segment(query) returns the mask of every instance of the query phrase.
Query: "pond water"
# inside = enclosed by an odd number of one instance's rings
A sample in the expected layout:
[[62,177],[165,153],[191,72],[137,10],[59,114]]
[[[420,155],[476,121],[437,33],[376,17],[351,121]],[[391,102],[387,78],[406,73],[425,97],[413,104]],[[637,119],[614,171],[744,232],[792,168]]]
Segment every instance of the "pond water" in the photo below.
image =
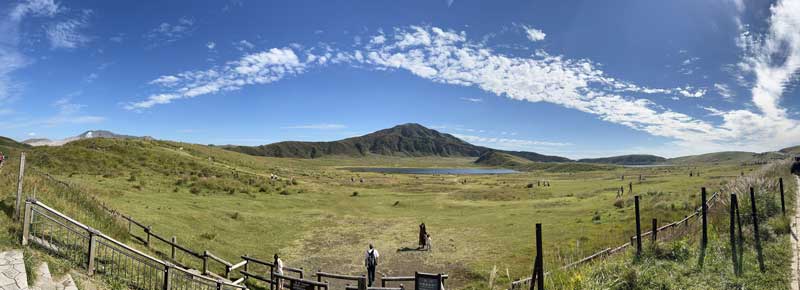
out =
[[498,168],[491,169],[489,168],[394,168],[364,167],[359,168],[346,168],[349,170],[355,172],[372,172],[383,173],[406,174],[432,174],[455,175],[474,175],[497,174],[507,174],[520,173],[517,171],[508,169]]

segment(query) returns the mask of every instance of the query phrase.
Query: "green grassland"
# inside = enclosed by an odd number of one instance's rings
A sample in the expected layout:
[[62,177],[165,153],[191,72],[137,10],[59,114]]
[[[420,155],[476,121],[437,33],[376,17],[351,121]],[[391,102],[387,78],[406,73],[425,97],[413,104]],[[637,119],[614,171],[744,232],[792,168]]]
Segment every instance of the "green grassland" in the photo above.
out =
[[[179,242],[199,251],[208,250],[230,261],[238,261],[240,255],[247,254],[266,259],[279,252],[287,265],[347,274],[361,274],[364,252],[368,243],[374,243],[383,257],[379,272],[385,275],[411,275],[414,271],[445,272],[451,275],[449,286],[456,288],[486,288],[492,269],[500,269],[494,284],[506,285],[514,278],[529,276],[533,253],[533,227],[536,222],[544,225],[545,264],[554,268],[571,262],[598,250],[624,243],[634,232],[633,195],[642,195],[642,220],[656,218],[664,222],[677,220],[691,213],[700,202],[700,186],[715,192],[729,180],[759,167],[732,163],[711,166],[631,167],[597,166],[590,171],[573,164],[539,166],[527,164],[522,173],[506,175],[414,175],[350,172],[346,167],[475,167],[475,158],[387,157],[296,159],[256,157],[207,146],[165,141],[110,139],[86,139],[59,147],[13,148],[12,155],[21,150],[27,150],[32,181],[26,183],[25,193],[38,190],[40,199],[77,214],[81,206],[96,208],[92,204],[63,201],[62,191],[37,174],[46,172],[72,185],[72,190],[97,199],[153,227],[153,231],[163,236],[176,236]],[[426,222],[433,239],[433,252],[401,251],[405,248],[416,248],[417,224]],[[6,167],[0,174],[0,188],[7,205],[15,186],[16,169]],[[123,225],[118,223],[106,227],[118,234]],[[537,180],[549,180],[551,187],[537,186]],[[82,214],[79,218],[102,220],[98,216]],[[626,189],[619,200],[616,196],[620,186]],[[271,173],[281,177],[278,181],[269,181]],[[165,247],[154,244],[157,251],[168,252]],[[183,262],[196,263],[187,257],[179,257]],[[627,188],[632,181],[634,194]]]

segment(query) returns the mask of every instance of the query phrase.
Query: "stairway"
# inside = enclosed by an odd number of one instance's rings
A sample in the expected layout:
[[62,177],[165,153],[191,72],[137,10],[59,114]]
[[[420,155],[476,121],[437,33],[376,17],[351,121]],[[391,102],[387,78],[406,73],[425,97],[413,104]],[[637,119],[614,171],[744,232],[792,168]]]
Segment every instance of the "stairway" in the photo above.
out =
[[30,288],[27,282],[27,277],[22,250],[12,250],[0,253],[0,290],[79,290],[71,276],[68,274],[58,280],[54,280],[49,270],[47,263],[42,263],[35,269],[36,273],[36,280]]
[[71,276],[72,275],[67,274],[63,277],[59,279],[54,280],[49,270],[49,267],[47,263],[42,263],[35,269],[36,273],[36,280],[31,288],[33,290],[78,290],[77,286]]

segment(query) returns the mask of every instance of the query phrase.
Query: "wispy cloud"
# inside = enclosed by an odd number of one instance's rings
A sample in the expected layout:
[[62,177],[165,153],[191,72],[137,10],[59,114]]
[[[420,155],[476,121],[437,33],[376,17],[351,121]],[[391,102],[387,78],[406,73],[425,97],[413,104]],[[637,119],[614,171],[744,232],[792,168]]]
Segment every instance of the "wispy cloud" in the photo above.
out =
[[145,100],[126,104],[125,108],[129,110],[137,110],[146,109],[158,104],[167,104],[178,99],[185,99],[218,92],[238,90],[245,85],[262,84],[271,83],[292,75],[300,74],[304,71],[306,64],[302,62],[291,48],[274,48],[267,51],[249,54],[236,61],[229,62],[225,66],[199,71],[189,71],[174,75],[161,76],[149,83],[159,85],[169,91],[163,93],[151,95]]
[[92,10],[83,10],[80,15],[80,16],[70,19],[48,25],[46,29],[46,35],[52,48],[67,48],[69,49],[78,47],[90,42],[90,38],[85,35],[80,31],[88,27],[88,20],[92,13]]
[[566,142],[556,142],[533,140],[508,138],[496,137],[485,137],[472,135],[454,134],[452,135],[467,142],[475,144],[499,149],[512,150],[535,150],[542,147],[557,147],[570,146],[574,144]]
[[347,126],[340,124],[332,124],[325,123],[321,124],[315,124],[301,125],[297,125],[281,127],[283,129],[303,129],[324,130],[334,130],[343,129],[347,128]]
[[459,99],[466,101],[476,103],[485,101],[481,98],[476,98],[462,97]]
[[237,50],[242,51],[251,50],[256,47],[255,46],[255,45],[250,42],[246,40],[241,40],[237,42],[232,43]]
[[207,43],[206,46],[209,50],[214,50],[216,46],[216,43],[212,41],[211,41]]
[[715,83],[714,86],[715,89],[719,95],[726,99],[730,99],[734,97],[735,95],[728,85],[719,83]]
[[186,17],[181,17],[174,24],[172,23],[164,22],[159,25],[143,36],[147,39],[151,41],[150,47],[154,47],[174,42],[184,38],[190,36],[194,30],[194,20]]
[[23,128],[46,128],[57,127],[65,125],[86,124],[94,124],[106,121],[105,117],[87,114],[83,112],[86,105],[74,103],[70,96],[59,99],[52,103],[51,107],[55,109],[55,113],[50,116],[39,118],[20,118],[10,121],[0,121],[0,128],[6,129]]
[[20,90],[22,86],[19,82],[12,80],[10,76],[13,72],[29,65],[32,61],[21,52],[19,48],[21,23],[27,18],[34,17],[50,18],[57,14],[62,8],[52,0],[31,0],[17,3],[8,10],[7,14],[3,14],[0,18],[0,105],[8,100]]

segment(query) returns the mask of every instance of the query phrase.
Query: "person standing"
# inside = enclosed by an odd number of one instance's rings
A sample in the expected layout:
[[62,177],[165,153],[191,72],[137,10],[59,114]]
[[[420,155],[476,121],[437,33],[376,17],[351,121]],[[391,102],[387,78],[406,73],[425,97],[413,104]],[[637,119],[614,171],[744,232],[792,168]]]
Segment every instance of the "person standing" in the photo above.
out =
[[367,250],[365,257],[365,265],[367,269],[368,273],[368,283],[367,287],[372,287],[375,279],[375,274],[376,268],[378,264],[379,254],[372,244],[369,244],[369,250]]
[[426,232],[426,239],[425,250],[430,251],[432,247],[431,238],[430,234],[427,234]]
[[424,222],[419,226],[419,242],[418,240],[419,245],[418,249],[422,249],[425,248],[426,242],[426,233],[427,235],[426,226]]
[[[284,268],[283,262],[280,258],[278,254],[274,254],[274,262],[275,272],[280,275],[284,275],[283,266]],[[277,284],[277,289],[279,290],[283,289],[283,283],[280,278],[276,280],[280,282],[278,283]]]

